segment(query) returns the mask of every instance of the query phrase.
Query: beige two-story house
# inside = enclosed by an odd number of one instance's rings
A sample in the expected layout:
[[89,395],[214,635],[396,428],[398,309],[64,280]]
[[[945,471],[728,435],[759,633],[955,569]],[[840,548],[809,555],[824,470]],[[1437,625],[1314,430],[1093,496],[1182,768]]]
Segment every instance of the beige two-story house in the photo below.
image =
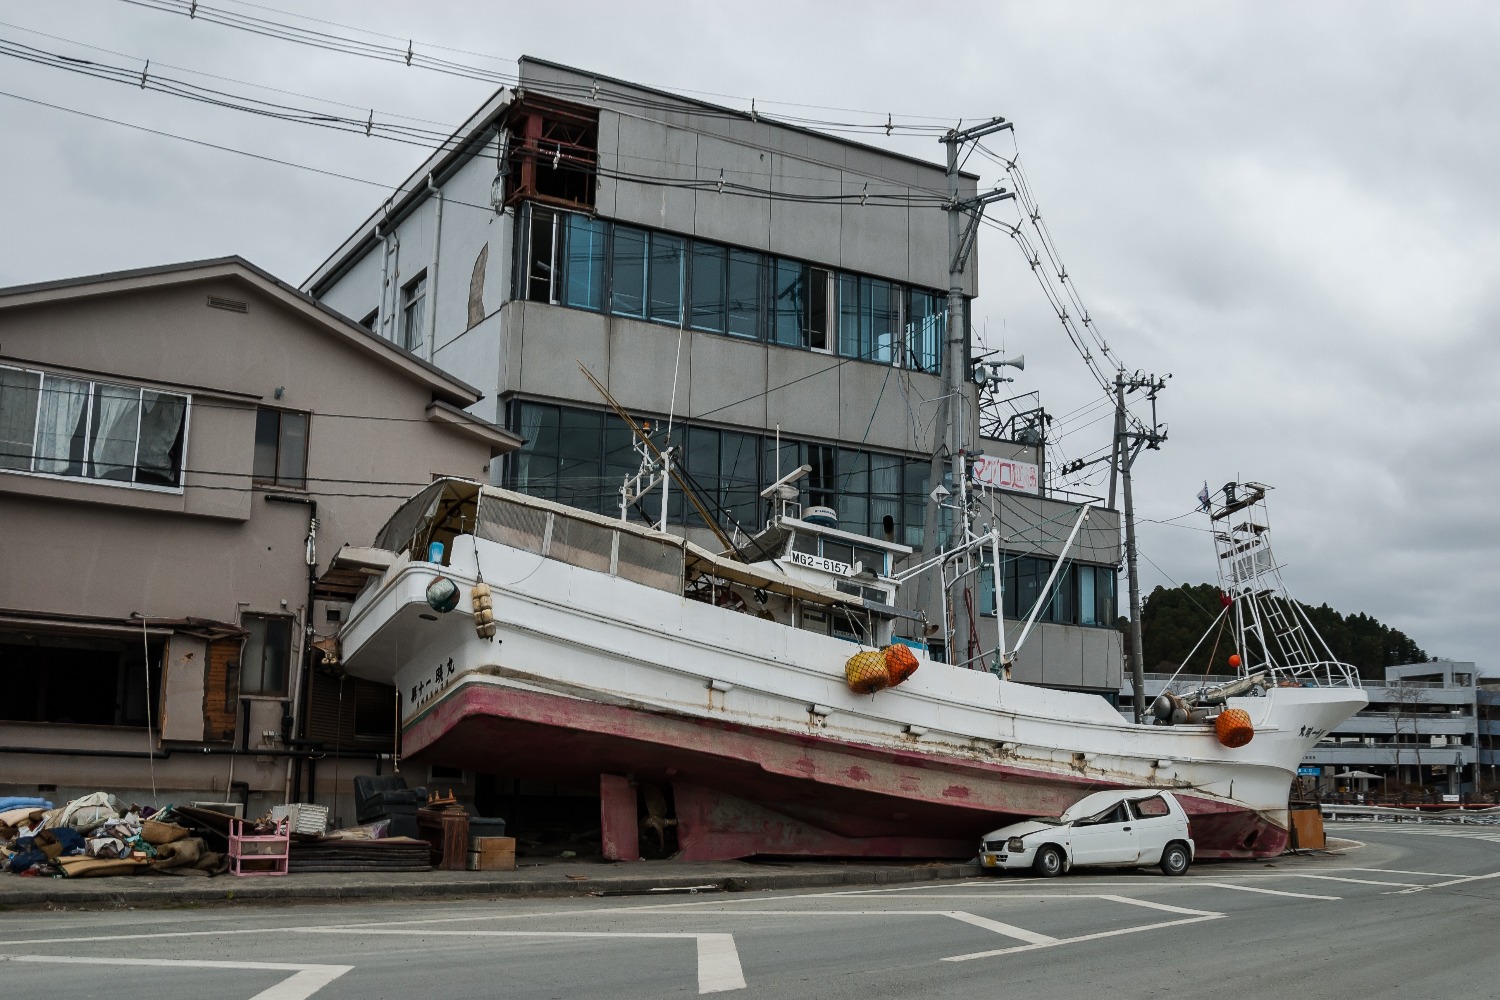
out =
[[241,259],[228,258],[0,289],[0,792],[61,798],[101,788],[147,803],[240,799],[251,813],[286,800],[319,801],[352,822],[348,791],[352,775],[392,766],[395,708],[391,689],[340,677],[313,644],[335,632],[359,575],[326,571],[341,546],[367,545],[397,504],[439,475],[488,480],[490,460],[519,446],[516,436],[466,412],[482,394]]

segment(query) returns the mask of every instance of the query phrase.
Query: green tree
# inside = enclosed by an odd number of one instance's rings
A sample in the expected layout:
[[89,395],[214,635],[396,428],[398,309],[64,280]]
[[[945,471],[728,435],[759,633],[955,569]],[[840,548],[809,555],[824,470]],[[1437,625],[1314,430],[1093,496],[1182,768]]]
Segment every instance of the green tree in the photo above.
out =
[[[1234,650],[1228,624],[1213,625],[1223,605],[1218,587],[1211,584],[1183,585],[1171,588],[1157,586],[1144,601],[1142,611],[1143,664],[1148,671],[1169,664],[1172,670],[1179,666],[1212,625],[1219,634],[1207,637],[1186,667],[1189,673],[1229,673],[1227,658]],[[1363,613],[1343,615],[1326,604],[1316,607],[1300,605],[1337,660],[1354,665],[1364,679],[1382,680],[1386,666],[1427,661],[1430,656],[1405,634]]]

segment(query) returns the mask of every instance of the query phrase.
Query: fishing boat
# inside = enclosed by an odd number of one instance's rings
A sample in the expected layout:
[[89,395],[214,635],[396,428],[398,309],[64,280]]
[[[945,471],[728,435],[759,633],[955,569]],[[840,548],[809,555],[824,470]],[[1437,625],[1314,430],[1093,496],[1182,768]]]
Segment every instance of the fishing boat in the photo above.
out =
[[[1224,622],[1231,623],[1237,671],[1221,685],[1164,693],[1137,723],[1103,697],[1011,681],[1012,649],[975,669],[938,661],[921,639],[933,626],[902,600],[911,548],[841,530],[830,510],[798,507],[791,474],[763,493],[772,514],[761,532],[720,553],[646,523],[596,514],[508,490],[457,479],[437,480],[399,508],[371,548],[345,551],[335,563],[370,575],[340,634],[342,669],[398,689],[402,754],[438,764],[599,789],[603,851],[607,857],[636,857],[639,815],[660,844],[674,836],[680,859],[715,860],[761,855],[968,857],[982,832],[1027,816],[1055,815],[1088,793],[1111,788],[1167,788],[1188,811],[1199,858],[1273,857],[1288,845],[1288,786],[1306,750],[1367,703],[1352,667],[1338,663],[1281,587],[1264,516],[1265,487],[1253,486],[1206,504],[1219,553]],[[930,558],[937,571],[995,545],[993,527]]]

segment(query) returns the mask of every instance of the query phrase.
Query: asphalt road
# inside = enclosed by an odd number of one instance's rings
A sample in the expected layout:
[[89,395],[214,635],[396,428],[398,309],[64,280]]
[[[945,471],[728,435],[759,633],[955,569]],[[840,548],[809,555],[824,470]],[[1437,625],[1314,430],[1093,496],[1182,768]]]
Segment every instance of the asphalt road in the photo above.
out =
[[1378,827],[1350,824],[1330,831],[1363,843],[1336,856],[1255,864],[1200,865],[1176,880],[1153,871],[1077,873],[1054,880],[1009,877],[875,889],[607,899],[434,902],[0,913],[0,982],[8,996],[126,1000],[382,1000],[386,998],[636,998],[723,992],[741,996],[878,1000],[897,997],[1154,998],[1355,998],[1500,997],[1500,950],[1494,946],[1500,895],[1500,827]]

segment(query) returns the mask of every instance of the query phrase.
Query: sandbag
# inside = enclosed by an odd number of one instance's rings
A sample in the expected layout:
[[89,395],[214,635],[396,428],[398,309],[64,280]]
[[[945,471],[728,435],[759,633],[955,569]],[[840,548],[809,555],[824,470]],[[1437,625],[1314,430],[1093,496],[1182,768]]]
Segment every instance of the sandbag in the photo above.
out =
[[171,844],[188,837],[189,833],[188,829],[177,824],[147,819],[141,827],[141,836],[147,843],[158,847]]

